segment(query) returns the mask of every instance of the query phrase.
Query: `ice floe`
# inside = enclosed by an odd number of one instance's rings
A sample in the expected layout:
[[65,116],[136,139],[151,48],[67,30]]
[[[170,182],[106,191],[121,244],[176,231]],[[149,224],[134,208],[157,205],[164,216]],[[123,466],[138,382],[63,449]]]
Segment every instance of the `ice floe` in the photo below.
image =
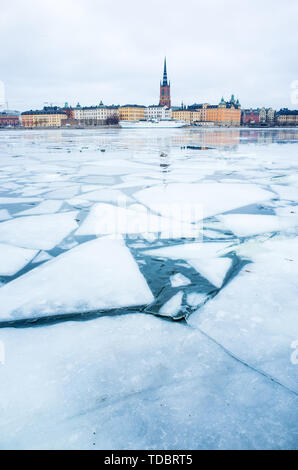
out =
[[38,252],[37,250],[32,250],[18,247],[7,244],[0,243],[0,275],[5,276],[11,276],[15,274],[30,262]]
[[278,194],[280,199],[288,200],[298,202],[298,187],[293,186],[279,185],[272,185],[272,189]]
[[188,319],[189,324],[199,328],[242,360],[272,376],[298,393],[298,382],[297,367],[291,361],[291,343],[298,338],[298,324],[297,307],[298,289],[297,285],[298,271],[298,239],[281,238],[268,240],[264,242],[256,241],[239,245],[238,254],[254,262],[245,266],[237,276],[215,297]]
[[135,314],[122,316],[101,318],[86,322],[67,322],[39,328],[6,328],[0,330],[0,339],[5,345],[7,363],[0,366],[0,391],[1,413],[0,432],[2,449],[172,449],[289,449],[297,447],[297,398],[287,390],[228,355],[223,349],[198,331],[180,324],[164,321],[147,314]]
[[187,243],[175,245],[149,250],[145,250],[144,253],[151,256],[164,258],[177,259],[183,259],[187,260],[192,259],[197,259],[212,258],[229,252],[233,250],[234,245],[230,242],[203,242],[205,243],[197,242],[192,243]]
[[36,318],[53,315],[60,315],[74,313],[79,313],[148,304],[154,300],[153,296],[135,261],[123,241],[103,238],[87,242],[43,264],[5,285],[0,291],[0,303],[1,307],[0,316],[1,321]]
[[298,225],[298,217],[281,217],[270,215],[246,214],[226,214],[228,215],[218,216],[218,219],[223,222],[224,226],[240,237],[244,237],[264,233],[284,230]]
[[61,208],[63,204],[63,201],[57,200],[46,200],[44,201],[43,201],[38,205],[32,208],[18,213],[17,215],[36,215],[52,213],[58,212]]
[[74,211],[66,212],[54,214],[40,215],[19,217],[6,221],[0,223],[0,242],[3,242],[16,245],[20,247],[47,250],[51,250],[71,232],[76,229],[78,225],[75,219],[76,219],[78,212]]
[[11,216],[7,210],[8,209],[0,209],[0,221],[11,219]]
[[34,263],[34,264],[42,262],[47,261],[53,258],[50,254],[44,251],[42,251],[34,258],[35,259],[31,262]]
[[188,294],[187,295],[187,304],[192,307],[197,307],[201,304],[202,304],[207,300],[208,296],[205,294],[193,292]]
[[179,313],[181,306],[183,294],[183,291],[180,291],[172,297],[163,305],[159,311],[159,314],[165,316],[174,317]]
[[106,188],[102,188],[104,189],[98,189],[95,191],[88,192],[81,195],[79,199],[97,202],[110,202],[115,203],[122,204],[126,203],[132,199],[128,197],[122,192],[122,191],[114,189]]
[[170,280],[172,287],[176,287],[185,286],[191,284],[191,281],[187,277],[180,273],[176,273],[170,277]]
[[131,210],[130,208],[115,206],[110,204],[98,203],[93,205],[86,218],[78,229],[75,235],[101,235],[114,234],[112,235],[140,233],[145,235],[156,232],[162,232],[162,237],[171,238],[179,237],[183,236],[194,237],[199,235],[199,228],[185,223],[181,224],[173,219],[158,216],[150,213],[143,207],[138,204],[138,210]]
[[42,201],[40,200],[42,199],[34,198],[16,197],[10,196],[12,197],[0,197],[0,205],[12,204],[29,203],[34,203]]
[[206,218],[224,212],[244,206],[273,198],[274,194],[253,184],[235,184],[213,183],[207,183],[203,184],[170,184],[166,186],[156,186],[144,189],[138,192],[134,195],[139,201],[153,210],[165,216],[172,215],[188,222],[193,222],[203,217]]
[[212,284],[218,288],[221,287],[226,275],[232,264],[232,260],[229,258],[219,258],[197,259],[189,259],[188,263],[195,269]]
[[64,200],[65,199],[69,199],[74,197],[78,194],[79,188],[77,185],[76,186],[72,186],[64,188],[65,189],[60,189],[49,192],[45,195],[46,198],[51,199],[60,199]]

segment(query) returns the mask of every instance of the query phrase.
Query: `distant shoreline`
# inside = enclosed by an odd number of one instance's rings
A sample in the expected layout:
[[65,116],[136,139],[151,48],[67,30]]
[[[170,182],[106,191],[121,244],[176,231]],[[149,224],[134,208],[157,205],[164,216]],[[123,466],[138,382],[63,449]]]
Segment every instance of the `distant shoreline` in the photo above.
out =
[[[120,125],[102,125],[100,126],[78,127],[64,127],[66,126],[58,127],[6,127],[0,128],[0,132],[3,131],[33,131],[48,130],[52,131],[63,130],[85,130],[118,129],[123,129]],[[214,129],[229,130],[234,129],[245,130],[264,130],[285,129],[283,130],[297,129],[298,131],[298,126],[294,125],[292,126],[276,126],[272,127],[262,126],[259,127],[255,126],[189,126],[179,128],[181,129],[191,129],[210,130]],[[131,129],[124,129],[126,130],[136,130],[136,127]],[[170,128],[164,128],[165,130]]]

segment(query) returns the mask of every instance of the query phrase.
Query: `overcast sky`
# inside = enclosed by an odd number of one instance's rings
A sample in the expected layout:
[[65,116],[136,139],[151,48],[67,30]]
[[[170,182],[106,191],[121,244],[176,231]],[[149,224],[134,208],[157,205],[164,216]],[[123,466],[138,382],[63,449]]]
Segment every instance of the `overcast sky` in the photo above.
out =
[[66,101],[75,106],[78,101],[83,105],[97,104],[101,99],[106,104],[138,103],[147,105],[159,102],[159,81],[162,77],[163,59],[167,55],[168,73],[171,84],[172,104],[200,102],[218,103],[222,95],[227,98],[232,92],[238,97],[243,107],[265,106],[298,108],[298,104],[291,102],[291,83],[298,78],[297,54],[298,38],[297,28],[298,0],[250,0],[246,2],[237,0],[44,0],[0,0],[0,78],[4,83],[9,107],[20,110],[42,108],[45,102],[61,105]]

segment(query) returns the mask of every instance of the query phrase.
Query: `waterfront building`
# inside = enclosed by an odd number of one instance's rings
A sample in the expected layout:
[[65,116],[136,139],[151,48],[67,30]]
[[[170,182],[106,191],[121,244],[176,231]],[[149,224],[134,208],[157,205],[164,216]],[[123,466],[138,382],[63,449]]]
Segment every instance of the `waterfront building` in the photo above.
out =
[[276,113],[276,122],[277,124],[282,126],[291,125],[298,125],[298,110],[290,110],[286,108],[282,109]]
[[154,119],[161,120],[168,120],[172,118],[172,110],[166,106],[156,105],[152,105],[145,108],[145,119],[150,120]]
[[55,108],[46,107],[42,110],[35,110],[26,111],[21,114],[21,121],[23,127],[60,127],[63,119],[64,121],[67,117],[66,113],[62,112],[60,108],[54,107]]
[[73,118],[82,124],[93,125],[103,124],[107,121],[111,119],[118,121],[118,106],[105,106],[102,102],[97,106],[81,107],[79,104],[73,111]]
[[241,106],[238,99],[236,101],[234,95],[232,95],[230,101],[225,101],[223,97],[218,105],[208,105],[206,109],[206,121],[214,122],[214,124],[221,126],[239,126],[241,121]]
[[65,112],[66,116],[67,114],[67,119],[70,120],[71,120],[75,119],[74,114],[74,109],[70,106],[69,105],[66,101],[65,104],[63,108],[61,108],[61,111]]
[[274,124],[275,115],[275,111],[271,108],[266,108],[264,107],[260,109],[260,123],[264,124],[268,124],[270,125]]
[[176,109],[172,111],[172,118],[176,120],[180,120],[185,121],[190,124],[202,121],[202,114],[200,110],[194,110],[186,108],[179,108],[181,109]]
[[2,111],[4,112],[0,112],[0,127],[18,127],[20,124],[20,113],[17,111],[7,110]]
[[166,106],[171,109],[171,103],[170,86],[170,82],[168,82],[167,74],[167,70],[166,57],[164,60],[164,66],[163,79],[160,83],[160,98],[159,105],[162,106]]
[[144,120],[145,118],[145,106],[133,104],[126,104],[128,105],[120,106],[118,110],[119,114],[119,120],[126,121],[135,121]]
[[236,101],[233,94],[231,100],[226,102],[223,97],[219,105],[211,105],[207,103],[200,104],[196,104],[186,107],[182,104],[180,109],[173,108],[172,113],[172,118],[180,120],[184,120],[188,122],[202,125],[204,123],[213,123],[220,126],[236,126],[240,125],[241,117],[241,108],[238,98]]
[[[258,109],[243,109],[241,113],[241,123],[244,125],[256,125],[260,124],[261,120],[261,111],[258,107]],[[264,117],[264,112],[262,115],[262,122],[266,122],[266,110],[265,112],[265,120]]]

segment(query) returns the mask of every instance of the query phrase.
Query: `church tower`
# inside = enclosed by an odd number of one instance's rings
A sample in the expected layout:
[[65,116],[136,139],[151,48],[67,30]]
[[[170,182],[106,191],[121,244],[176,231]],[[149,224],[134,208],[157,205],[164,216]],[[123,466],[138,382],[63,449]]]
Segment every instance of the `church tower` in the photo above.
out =
[[169,109],[171,106],[170,87],[170,82],[168,82],[167,76],[167,72],[166,57],[164,60],[164,68],[163,79],[161,83],[160,81],[160,98],[159,105],[162,106],[167,106]]

